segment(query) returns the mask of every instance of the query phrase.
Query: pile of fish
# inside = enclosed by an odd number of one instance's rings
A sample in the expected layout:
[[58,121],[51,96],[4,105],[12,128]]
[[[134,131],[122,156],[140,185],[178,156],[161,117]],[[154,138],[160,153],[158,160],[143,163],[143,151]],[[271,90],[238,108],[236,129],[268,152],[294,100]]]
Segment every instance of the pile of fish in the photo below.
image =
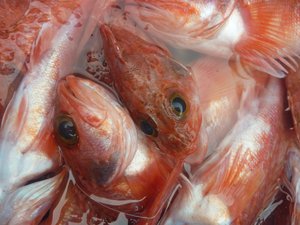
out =
[[80,224],[85,225],[108,224],[212,225],[300,225],[300,215],[300,0],[228,0],[224,1],[188,0],[9,0],[0,0],[0,225],[53,225]]

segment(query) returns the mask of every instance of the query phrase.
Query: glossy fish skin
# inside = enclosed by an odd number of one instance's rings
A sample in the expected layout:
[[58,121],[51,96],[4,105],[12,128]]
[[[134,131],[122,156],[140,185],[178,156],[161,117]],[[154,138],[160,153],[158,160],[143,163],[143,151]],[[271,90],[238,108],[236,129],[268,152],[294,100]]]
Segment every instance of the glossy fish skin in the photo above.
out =
[[[19,86],[14,96],[10,102],[6,110],[2,121],[0,133],[0,208],[8,195],[17,190],[28,183],[56,170],[60,164],[60,158],[57,149],[57,145],[52,134],[52,124],[53,108],[56,96],[55,91],[58,79],[64,76],[70,70],[72,70],[73,63],[82,47],[95,28],[102,11],[108,2],[83,0],[66,4],[72,9],[65,21],[58,21],[54,18],[43,25],[30,56],[28,67],[28,71]],[[99,8],[93,5],[98,4]]]
[[[195,78],[195,82],[199,91],[200,101],[200,105],[202,113],[202,121],[201,134],[205,136],[202,141],[207,147],[207,156],[213,153],[216,149],[218,145],[236,122],[238,118],[238,112],[243,100],[243,95],[247,92],[247,87],[251,82],[251,78],[247,79],[243,79],[231,69],[226,60],[212,57],[202,57],[191,66]],[[188,162],[196,162],[197,156],[200,152],[196,152],[188,157]]]
[[[58,89],[59,102],[58,102],[55,123],[61,121],[61,117],[66,117],[76,126],[77,142],[70,145],[61,138],[60,125],[55,125],[55,135],[62,149],[62,154],[74,177],[76,187],[79,191],[72,188],[68,194],[81,192],[82,197],[76,197],[69,199],[63,204],[59,219],[61,225],[68,220],[73,221],[72,213],[80,216],[73,216],[80,219],[86,211],[90,217],[94,217],[100,220],[116,220],[118,215],[112,211],[117,210],[125,213],[127,218],[133,218],[134,224],[154,223],[159,217],[160,213],[175,185],[182,168],[181,163],[174,162],[161,154],[153,142],[145,137],[141,131],[137,131],[135,125],[124,106],[120,105],[114,94],[105,87],[88,80],[73,76],[69,76],[60,82]],[[80,204],[75,202],[81,198],[85,199]],[[103,205],[108,208],[112,208],[114,210],[103,210]],[[148,218],[144,220],[139,217]]]
[[298,0],[285,1],[277,0],[270,1],[266,0],[234,1],[208,1],[198,0],[194,1],[180,0],[175,0],[166,2],[161,0],[124,0],[125,4],[125,11],[142,27],[150,33],[173,46],[192,49],[203,53],[228,59],[234,59],[237,63],[241,62],[245,66],[249,66],[277,77],[284,77],[287,73],[287,68],[296,69],[295,57],[299,57],[300,51],[300,46],[298,40],[300,36],[300,15],[299,11]]
[[[4,110],[9,102],[23,77],[28,72],[32,51],[35,47],[36,41],[39,37],[43,26],[52,22],[61,23],[65,23],[74,10],[78,7],[78,1],[71,3],[54,0],[46,0],[48,1],[39,0],[31,1],[27,0],[13,0],[9,1],[0,1],[0,15],[1,19],[0,30],[0,83],[1,87],[0,92],[0,104],[3,105]],[[2,109],[0,109],[0,114],[2,114]]]
[[266,86],[266,88],[257,99],[253,99],[243,114],[233,128],[223,140],[218,147],[217,153],[208,158],[202,165],[193,175],[186,183],[173,203],[171,208],[165,219],[165,224],[194,224],[227,225],[231,224],[238,225],[250,225],[255,221],[256,217],[276,193],[283,172],[284,160],[286,156],[287,146],[286,139],[283,127],[283,91],[280,83],[276,78],[271,78]]
[[[109,66],[116,90],[121,99],[128,109],[133,119],[137,125],[142,127],[144,121],[151,125],[154,132],[149,135],[158,145],[162,151],[177,157],[182,158],[195,151],[199,144],[199,132],[201,124],[201,116],[198,93],[192,73],[190,70],[170,57],[169,53],[165,50],[156,45],[144,40],[132,32],[117,25],[101,25],[100,30],[102,35],[106,60]],[[185,112],[179,116],[177,115],[172,107],[172,101],[177,97],[185,102]]]

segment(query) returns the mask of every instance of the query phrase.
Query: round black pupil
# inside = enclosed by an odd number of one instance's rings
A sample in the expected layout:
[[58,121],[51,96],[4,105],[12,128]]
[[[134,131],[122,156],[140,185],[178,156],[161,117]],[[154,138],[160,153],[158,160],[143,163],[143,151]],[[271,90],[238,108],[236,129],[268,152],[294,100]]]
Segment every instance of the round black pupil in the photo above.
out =
[[179,97],[175,97],[172,102],[172,106],[174,110],[179,114],[177,115],[181,115],[185,112],[186,108],[186,104],[185,101],[181,98]]
[[145,121],[141,121],[141,129],[144,133],[148,135],[152,135],[154,133],[154,129],[153,128],[148,122],[144,120]]
[[73,122],[64,120],[65,121],[61,121],[58,128],[59,133],[64,139],[69,140],[74,140],[75,137],[76,139],[77,133],[76,135],[76,130],[74,125]]

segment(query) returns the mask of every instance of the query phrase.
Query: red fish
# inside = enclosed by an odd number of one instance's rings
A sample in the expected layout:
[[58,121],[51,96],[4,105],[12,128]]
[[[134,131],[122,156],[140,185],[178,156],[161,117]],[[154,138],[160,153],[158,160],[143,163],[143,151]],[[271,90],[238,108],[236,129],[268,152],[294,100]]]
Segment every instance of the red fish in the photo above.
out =
[[254,68],[277,77],[283,77],[288,72],[287,68],[296,69],[297,65],[294,58],[300,56],[300,47],[299,43],[300,31],[299,24],[300,24],[299,1],[295,0],[284,1],[280,0],[247,0],[211,1],[197,0],[193,1],[185,0],[174,0],[170,1],[158,0],[124,0],[125,4],[125,9],[133,19],[150,33],[173,46],[186,48],[216,56],[235,59],[245,65],[249,65]]
[[186,183],[180,191],[172,205],[165,219],[165,224],[209,224],[213,225],[218,224],[227,225],[231,224],[240,225],[249,225],[254,223],[257,216],[263,208],[267,206],[272,197],[276,194],[278,185],[280,184],[280,178],[283,174],[287,145],[283,126],[284,122],[283,117],[283,91],[280,83],[276,78],[271,78],[267,84],[265,90],[247,106],[247,110],[243,114],[230,132],[226,136],[218,147],[218,151],[205,161]]
[[134,121],[141,129],[146,134],[158,145],[161,150],[169,154],[180,158],[184,158],[189,154],[195,151],[199,146],[199,132],[201,124],[201,116],[198,92],[191,70],[173,59],[167,51],[156,45],[143,39],[132,32],[117,25],[101,25],[100,30],[103,38],[105,58],[108,64],[114,84],[116,90],[121,99],[128,109]]
[[[67,199],[60,214],[60,221],[73,221],[72,212],[82,215],[86,212],[102,221],[109,220],[115,221],[117,218],[103,212],[103,205],[108,208],[125,213],[127,217],[139,223],[145,222],[142,218],[146,218],[147,222],[152,224],[158,219],[165,204],[176,184],[177,177],[181,171],[182,165],[161,154],[153,142],[145,137],[143,133],[136,130],[135,125],[128,112],[118,101],[112,92],[106,88],[91,81],[69,75],[65,80],[61,81],[58,88],[59,101],[55,121],[55,135],[62,149],[62,154],[74,177],[76,187],[82,191],[75,191],[73,187],[69,192],[81,192],[82,197],[75,199]],[[84,202],[73,203],[81,198],[85,199]],[[113,213],[114,216],[119,214]]]
[[[79,53],[98,23],[102,13],[109,2],[84,0],[70,2],[56,1],[54,9],[58,10],[55,14],[62,12],[67,13],[62,15],[65,20],[60,20],[55,17],[51,17],[49,21],[43,24],[31,53],[29,61],[27,65],[28,69],[17,90],[6,109],[2,122],[0,132],[0,208],[5,202],[7,197],[16,192],[25,185],[45,178],[45,175],[50,174],[58,169],[60,162],[57,145],[52,134],[52,119],[54,112],[54,105],[56,97],[55,89],[57,85],[58,80],[66,75],[68,71],[72,70],[73,64],[77,60]],[[47,182],[47,179],[42,181]]]

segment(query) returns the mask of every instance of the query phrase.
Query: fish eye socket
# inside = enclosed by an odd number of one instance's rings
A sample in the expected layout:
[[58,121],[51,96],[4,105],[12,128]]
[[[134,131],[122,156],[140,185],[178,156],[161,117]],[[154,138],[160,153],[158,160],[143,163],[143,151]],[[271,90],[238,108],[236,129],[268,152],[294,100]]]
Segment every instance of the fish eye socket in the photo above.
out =
[[140,123],[140,127],[143,132],[147,135],[152,136],[157,136],[157,130],[146,120],[142,120]]
[[183,98],[181,96],[177,95],[173,95],[171,98],[171,106],[173,111],[177,117],[182,118],[185,114],[187,110],[187,105]]
[[66,145],[74,145],[78,143],[78,137],[77,130],[75,124],[75,123],[72,118],[66,115],[61,115],[57,117],[55,121],[55,129],[56,135],[60,142],[61,142]]

